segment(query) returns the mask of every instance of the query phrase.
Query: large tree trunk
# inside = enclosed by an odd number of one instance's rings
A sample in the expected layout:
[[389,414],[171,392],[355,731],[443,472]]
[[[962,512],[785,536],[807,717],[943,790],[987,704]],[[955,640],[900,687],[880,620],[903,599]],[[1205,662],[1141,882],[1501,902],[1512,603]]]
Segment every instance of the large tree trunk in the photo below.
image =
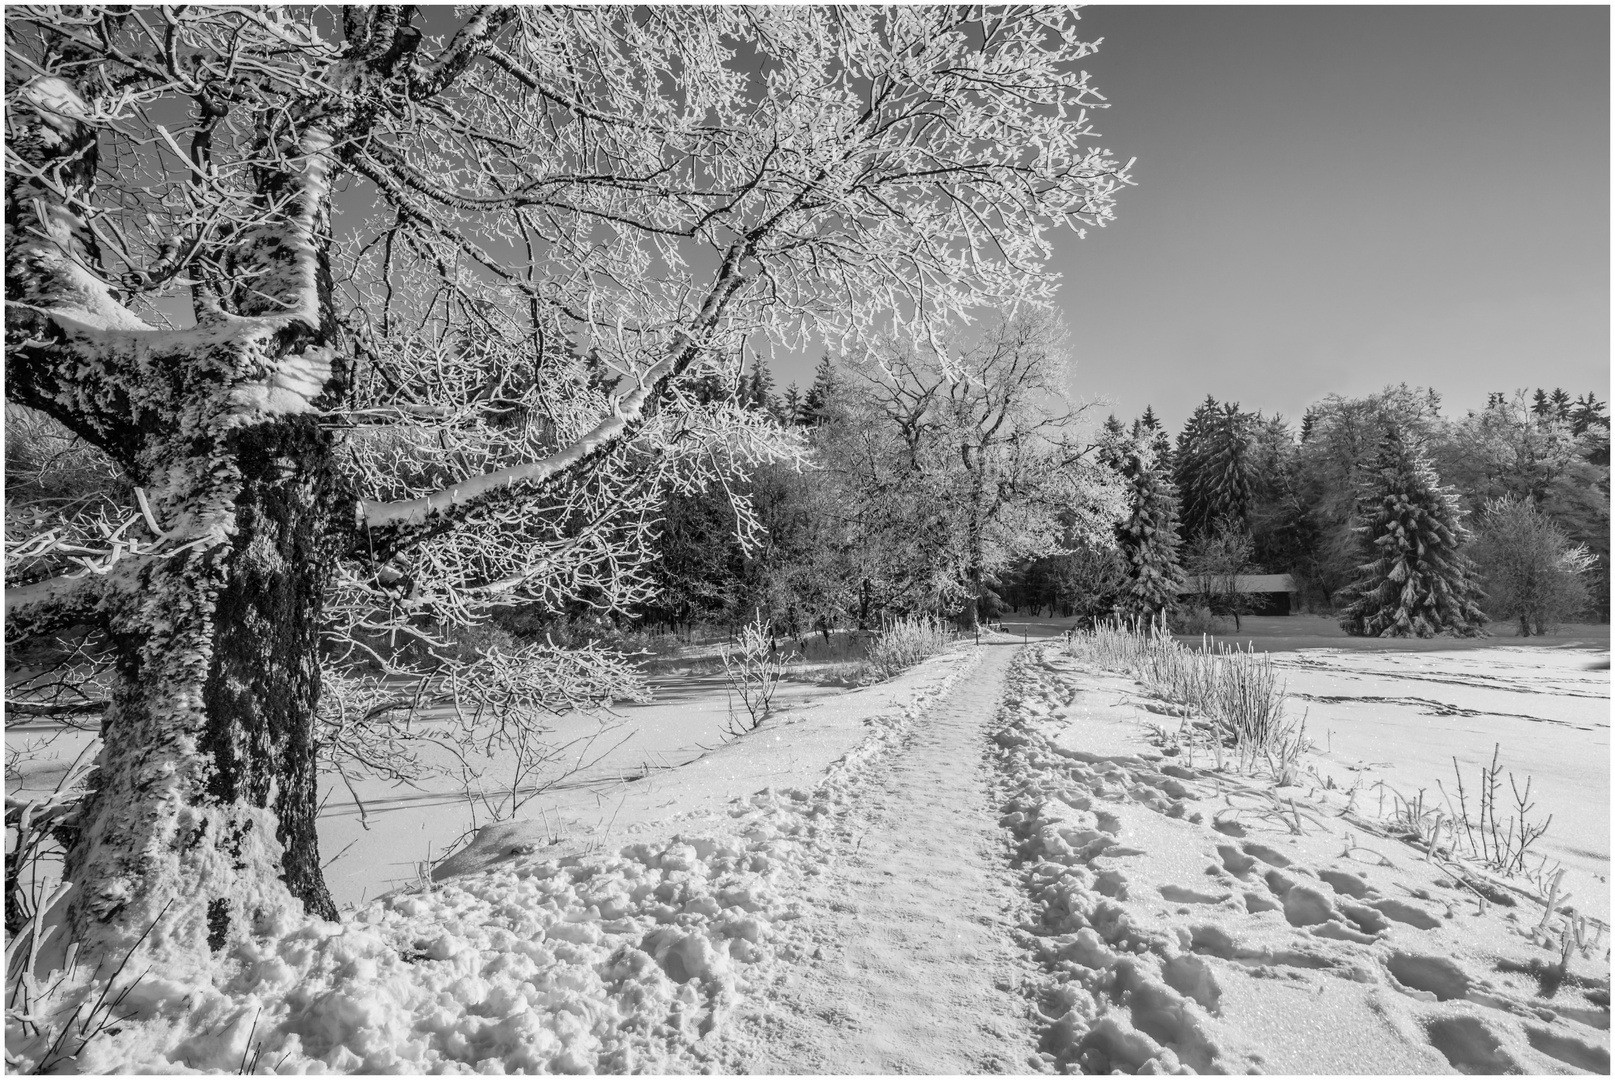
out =
[[84,890],[74,904],[74,929],[85,944],[123,947],[160,920],[152,939],[176,950],[216,949],[302,913],[336,917],[317,857],[314,722],[319,690],[318,633],[340,519],[329,436],[309,417],[237,429],[219,455],[190,461],[192,468],[231,475],[233,529],[226,543],[150,563],[138,588],[112,615],[113,636],[119,647],[118,679],[105,720],[98,784],[80,816],[80,832],[68,855],[66,876]]

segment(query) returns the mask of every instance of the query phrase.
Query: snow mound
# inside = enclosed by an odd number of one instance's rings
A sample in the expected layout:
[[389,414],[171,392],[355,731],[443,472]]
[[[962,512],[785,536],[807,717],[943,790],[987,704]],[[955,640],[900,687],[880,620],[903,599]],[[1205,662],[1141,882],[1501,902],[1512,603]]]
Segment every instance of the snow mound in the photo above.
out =
[[[828,830],[836,810],[855,794],[859,778],[974,661],[973,650],[958,649],[924,664],[942,676],[916,685],[908,700],[870,720],[867,736],[842,756],[812,789],[766,789],[731,805],[725,834],[675,836],[669,841],[556,860],[523,857],[430,890],[382,898],[345,923],[307,922],[249,944],[215,968],[168,969],[119,980],[119,1020],[80,1050],[74,1064],[84,1072],[256,1071],[282,1073],[568,1072],[693,1071],[713,1069],[718,1031],[753,981],[778,958],[792,959],[789,925],[802,915],[791,893],[805,876],[821,873],[834,841]],[[106,984],[86,981],[58,998],[64,1011],[99,994]],[[8,1027],[8,1048],[17,1047],[13,1068],[38,1064]]]

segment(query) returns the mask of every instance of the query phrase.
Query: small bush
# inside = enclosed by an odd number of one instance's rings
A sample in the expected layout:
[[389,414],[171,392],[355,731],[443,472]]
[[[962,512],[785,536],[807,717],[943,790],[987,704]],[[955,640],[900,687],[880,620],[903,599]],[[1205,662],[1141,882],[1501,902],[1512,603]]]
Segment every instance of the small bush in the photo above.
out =
[[1199,606],[1181,608],[1169,614],[1168,618],[1173,632],[1184,634],[1207,634],[1216,632],[1218,628],[1218,620],[1209,607]]
[[732,691],[739,696],[749,718],[749,724],[742,724],[732,717],[730,727],[731,733],[736,735],[756,729],[772,711],[772,700],[784,675],[784,667],[774,650],[768,624],[760,618],[741,628],[736,643],[722,647],[721,656],[725,676]]
[[891,678],[900,672],[947,648],[951,635],[940,621],[915,617],[898,619],[869,645],[867,651],[867,663],[880,679]]

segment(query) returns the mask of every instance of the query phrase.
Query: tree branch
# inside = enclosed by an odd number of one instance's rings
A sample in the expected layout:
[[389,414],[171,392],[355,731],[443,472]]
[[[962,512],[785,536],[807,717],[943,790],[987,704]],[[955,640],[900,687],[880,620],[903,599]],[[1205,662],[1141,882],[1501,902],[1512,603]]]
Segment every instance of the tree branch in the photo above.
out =
[[153,560],[153,556],[131,556],[120,560],[107,572],[66,575],[5,589],[5,636],[7,641],[19,641],[61,631],[77,625],[105,625],[108,601],[123,591],[137,585],[139,572]]

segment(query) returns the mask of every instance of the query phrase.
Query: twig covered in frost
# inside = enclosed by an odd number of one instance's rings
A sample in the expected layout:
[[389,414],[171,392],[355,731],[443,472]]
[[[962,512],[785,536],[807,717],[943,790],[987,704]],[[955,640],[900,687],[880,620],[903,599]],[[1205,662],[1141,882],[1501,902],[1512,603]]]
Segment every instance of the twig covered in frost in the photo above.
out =
[[730,734],[739,735],[756,729],[772,712],[773,700],[786,670],[774,650],[766,622],[760,616],[741,628],[734,643],[725,645],[720,652],[726,680],[732,693],[738,695],[749,720],[743,723],[731,714]]

